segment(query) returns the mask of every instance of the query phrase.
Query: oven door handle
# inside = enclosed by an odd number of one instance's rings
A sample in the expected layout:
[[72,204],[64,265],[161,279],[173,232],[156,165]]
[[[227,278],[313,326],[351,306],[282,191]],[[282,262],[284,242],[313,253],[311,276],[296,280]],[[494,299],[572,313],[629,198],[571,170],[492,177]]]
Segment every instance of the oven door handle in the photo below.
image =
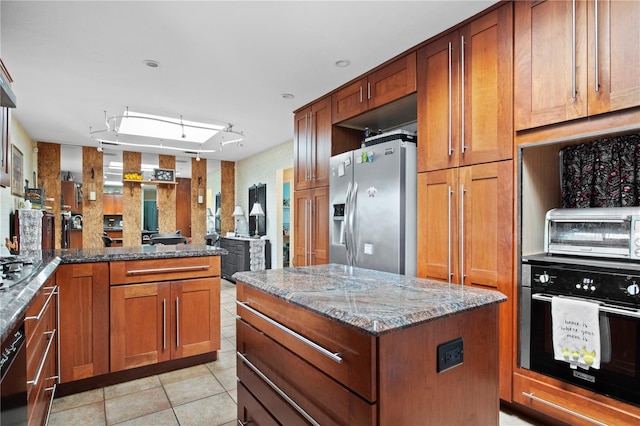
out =
[[[632,318],[640,319],[640,309],[636,309],[624,307],[620,307],[608,304],[601,302],[596,302],[600,304],[599,311],[602,312],[610,313]],[[531,296],[532,299],[546,302],[551,302],[552,296],[546,294],[540,293],[536,293]],[[588,300],[582,298],[567,296],[558,296],[561,297],[577,300]]]

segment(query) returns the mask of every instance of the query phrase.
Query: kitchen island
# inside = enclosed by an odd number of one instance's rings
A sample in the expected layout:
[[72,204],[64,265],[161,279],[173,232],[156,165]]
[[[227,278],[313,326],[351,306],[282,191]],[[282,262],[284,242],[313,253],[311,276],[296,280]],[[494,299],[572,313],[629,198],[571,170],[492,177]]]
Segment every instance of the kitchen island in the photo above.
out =
[[507,298],[498,292],[339,265],[319,265],[310,267],[235,273],[237,283],[238,419],[244,423],[278,422],[284,424],[393,424],[414,425],[437,424],[498,424],[499,407],[498,384],[498,304]]

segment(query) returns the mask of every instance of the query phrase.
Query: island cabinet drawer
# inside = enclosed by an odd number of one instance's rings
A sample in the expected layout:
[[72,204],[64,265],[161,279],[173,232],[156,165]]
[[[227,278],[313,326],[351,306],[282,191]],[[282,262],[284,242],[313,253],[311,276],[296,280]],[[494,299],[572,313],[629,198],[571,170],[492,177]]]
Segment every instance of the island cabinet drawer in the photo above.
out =
[[[238,399],[237,408],[237,414],[238,424],[245,425],[270,426],[290,425],[293,426],[310,424],[283,399],[279,397],[277,393],[269,388],[257,375],[247,370],[239,371],[245,381],[239,381],[237,388],[237,395]],[[247,383],[258,395],[254,396],[242,383]],[[268,410],[263,403],[269,406]]]
[[211,277],[220,275],[220,260],[219,256],[200,256],[198,257],[188,257],[174,258],[118,261],[110,262],[110,284],[115,285],[128,284],[197,278]]
[[[270,338],[241,319],[237,319],[237,342],[238,358],[237,362],[240,380],[249,371],[259,376],[266,376],[271,383],[260,383],[261,387],[268,386],[278,394],[282,393],[297,404],[300,409],[317,423],[321,424],[350,425],[372,425],[375,418],[376,405],[367,402],[327,375]],[[253,390],[253,386],[248,387]]]
[[377,402],[376,341],[375,337],[329,319],[321,315],[299,307],[238,282],[236,291],[237,295],[237,313],[240,318],[281,345],[362,397],[369,402]]

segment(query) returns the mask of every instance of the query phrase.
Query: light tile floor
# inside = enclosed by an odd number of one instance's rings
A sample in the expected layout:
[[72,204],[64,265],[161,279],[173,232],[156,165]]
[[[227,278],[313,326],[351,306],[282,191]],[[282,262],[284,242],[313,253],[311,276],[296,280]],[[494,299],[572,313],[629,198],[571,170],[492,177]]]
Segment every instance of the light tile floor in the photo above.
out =
[[[87,425],[204,425],[211,426],[220,425],[227,426],[236,425],[237,397],[235,342],[235,285],[222,279],[221,288],[221,349],[217,361],[85,392],[55,399],[49,421],[50,426]],[[500,426],[521,426],[537,424],[514,413],[500,411]]]

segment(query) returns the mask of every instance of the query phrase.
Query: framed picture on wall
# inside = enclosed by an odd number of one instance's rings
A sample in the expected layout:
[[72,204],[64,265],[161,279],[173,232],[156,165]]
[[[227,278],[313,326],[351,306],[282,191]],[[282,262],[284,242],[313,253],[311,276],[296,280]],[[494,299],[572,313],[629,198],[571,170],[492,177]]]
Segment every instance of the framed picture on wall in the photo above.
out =
[[11,194],[17,196],[24,197],[24,175],[23,154],[16,146],[12,144],[11,155]]
[[163,169],[157,168],[155,169],[154,170],[154,174],[156,181],[161,182],[175,182],[175,170],[169,169]]

